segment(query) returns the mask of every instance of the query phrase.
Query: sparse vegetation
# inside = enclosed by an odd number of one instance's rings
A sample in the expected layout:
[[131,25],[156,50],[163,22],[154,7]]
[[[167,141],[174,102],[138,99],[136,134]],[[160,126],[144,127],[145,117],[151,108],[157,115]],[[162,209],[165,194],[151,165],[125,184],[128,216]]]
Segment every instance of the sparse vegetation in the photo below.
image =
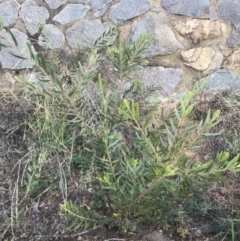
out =
[[[213,206],[197,204],[196,199],[214,181],[227,181],[225,172],[240,172],[238,152],[233,156],[226,152],[219,152],[214,156],[207,156],[205,161],[194,156],[208,138],[218,135],[214,130],[221,121],[219,109],[206,111],[206,116],[198,121],[194,120],[193,115],[197,102],[194,98],[200,94],[207,80],[199,81],[191,91],[179,100],[166,106],[160,101],[149,104],[147,98],[149,90],[135,78],[134,71],[140,66],[148,63],[141,57],[151,42],[147,35],[142,35],[134,43],[126,46],[123,40],[117,36],[117,31],[114,27],[108,31],[88,50],[87,58],[79,58],[75,60],[74,70],[68,76],[68,80],[60,74],[59,62],[43,54],[34,52],[28,42],[29,56],[13,53],[19,57],[30,61],[39,77],[37,82],[32,83],[24,76],[17,78],[24,86],[21,95],[21,100],[28,104],[26,111],[30,113],[22,124],[31,135],[32,144],[29,141],[28,152],[16,164],[17,171],[11,181],[14,185],[11,200],[9,222],[5,221],[1,227],[3,235],[11,232],[12,237],[18,236],[22,229],[29,235],[24,220],[31,212],[25,207],[42,208],[37,203],[44,199],[52,202],[56,199],[61,200],[61,205],[55,213],[59,212],[63,230],[88,230],[101,227],[117,228],[119,235],[128,233],[135,226],[143,228],[153,224],[162,228],[174,227],[175,231],[185,239],[189,234],[189,215],[195,208],[203,217]],[[106,82],[99,73],[99,67],[103,61],[107,61],[113,65],[116,77]],[[10,45],[1,45],[19,51],[15,37],[9,33],[11,41],[7,40]],[[191,201],[191,210],[185,208],[186,203]],[[239,232],[232,228],[232,238]],[[47,235],[57,235],[50,228]],[[39,235],[39,231],[36,227],[32,235]]]

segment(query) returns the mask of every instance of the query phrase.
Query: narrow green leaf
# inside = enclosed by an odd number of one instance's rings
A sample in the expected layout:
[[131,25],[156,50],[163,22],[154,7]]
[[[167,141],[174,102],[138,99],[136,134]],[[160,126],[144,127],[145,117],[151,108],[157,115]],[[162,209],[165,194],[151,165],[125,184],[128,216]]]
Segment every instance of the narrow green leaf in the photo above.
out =
[[221,110],[216,110],[213,114],[213,119],[215,119],[219,117],[221,113]]
[[174,111],[176,116],[179,122],[180,120],[181,122],[181,117],[180,116],[177,108],[174,108]]
[[140,117],[140,112],[139,105],[140,104],[136,103],[136,120],[139,121]]
[[150,121],[150,119],[151,121],[153,117],[153,113],[150,113],[147,117],[144,123],[143,129],[144,128],[145,129],[149,123]]
[[119,114],[123,115],[124,116],[128,119],[132,120],[132,116],[125,111],[120,108],[118,108]]
[[173,122],[172,118],[170,118],[170,121],[171,127],[175,135],[177,133],[177,129],[174,123]]
[[49,79],[45,79],[41,78],[38,80],[44,83],[47,83],[51,81]]
[[233,166],[235,166],[239,159],[239,155],[237,155],[237,156],[232,159],[232,160],[228,162],[226,167],[229,171],[229,168],[231,170]]
[[18,44],[16,39],[14,35],[11,31],[12,30],[7,29],[7,31],[10,35],[16,47],[18,47]]
[[113,148],[113,150],[119,146],[120,145],[116,145],[122,140],[115,140],[115,141],[109,144],[108,146],[109,150],[111,148]]
[[38,60],[37,57],[33,51],[33,50],[30,44],[28,43],[26,44],[30,54],[32,60],[37,61]]
[[207,126],[209,125],[210,118],[211,114],[211,112],[212,111],[208,110],[206,120],[205,118],[205,122],[204,125]]
[[197,133],[199,136],[202,128],[203,120],[201,120],[198,125],[197,128]]
[[0,16],[0,34],[2,32],[3,28],[3,19],[1,15]]
[[76,89],[73,89],[69,91],[68,94],[69,97],[73,96],[74,93],[75,95]]
[[200,165],[195,169],[194,170],[195,173],[199,173],[205,171],[203,172],[207,171],[208,168],[212,165],[212,161],[209,161],[205,163],[201,165]]
[[45,70],[46,70],[46,64],[44,56],[40,53],[38,53],[37,56],[40,66]]
[[10,46],[8,46],[4,44],[0,43],[0,47],[8,48]]
[[170,137],[172,138],[172,134],[171,131],[170,131],[168,126],[166,124],[165,126],[167,133],[169,136]]
[[193,105],[188,106],[185,112],[184,111],[184,116],[187,117],[192,111],[195,104],[191,104]]
[[26,58],[23,57],[19,55],[12,53],[10,54],[17,58],[25,60]]

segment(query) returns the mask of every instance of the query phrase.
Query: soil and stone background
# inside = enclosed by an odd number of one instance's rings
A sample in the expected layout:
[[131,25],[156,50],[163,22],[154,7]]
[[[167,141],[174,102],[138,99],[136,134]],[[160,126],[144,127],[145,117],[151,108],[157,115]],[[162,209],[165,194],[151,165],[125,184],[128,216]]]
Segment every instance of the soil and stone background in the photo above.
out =
[[[240,1],[224,0],[117,0],[15,0],[0,0],[0,15],[2,15],[5,27],[10,28],[15,35],[23,52],[27,52],[25,44],[27,38],[31,41],[36,51],[45,45],[45,48],[58,49],[70,58],[77,50],[78,45],[87,46],[94,43],[98,37],[111,26],[116,25],[120,26],[121,35],[128,43],[134,40],[142,33],[146,32],[154,38],[154,43],[150,46],[146,55],[149,61],[149,66],[138,74],[146,85],[162,86],[161,94],[165,97],[171,93],[185,90],[192,86],[194,82],[209,75],[213,83],[218,83],[212,88],[232,88],[231,84],[239,82],[238,75],[240,63]],[[1,90],[5,90],[13,85],[14,80],[13,76],[19,69],[31,68],[30,63],[18,59],[12,56],[7,49],[0,49],[0,86]],[[47,40],[39,32],[40,25]]]
[[[142,33],[148,33],[154,41],[147,51],[146,56],[149,62],[148,66],[138,71],[138,76],[146,85],[163,87],[158,92],[159,96],[167,97],[172,94],[182,92],[192,87],[195,82],[209,75],[210,79],[205,91],[212,92],[240,90],[240,39],[240,0],[234,0],[0,0],[0,14],[3,18],[4,27],[9,28],[15,36],[23,53],[28,54],[26,44],[27,38],[37,52],[46,49],[57,50],[68,59],[75,55],[78,50],[78,45],[88,46],[94,43],[106,30],[115,25],[119,26],[121,36],[129,43],[135,40]],[[27,139],[23,143],[21,137],[24,133],[18,133],[13,137],[3,134],[5,130],[13,128],[24,118],[21,107],[5,100],[0,100],[0,138],[5,140],[0,147],[0,160],[6,159],[11,163],[12,158],[21,157],[21,152],[28,146]],[[28,61],[18,59],[11,54],[11,49],[1,48],[0,53],[0,92],[4,93],[17,89],[19,84],[14,80],[15,75],[24,73],[27,69],[31,71],[32,67]],[[143,240],[155,241],[160,240],[165,241],[169,239],[156,230],[145,236]],[[5,151],[10,147],[18,149],[19,153],[13,157]],[[234,192],[227,185],[224,190],[228,192]],[[196,227],[203,232],[203,223]],[[192,240],[210,240],[206,238],[199,239]],[[1,169],[0,175],[5,176]],[[40,34],[40,27],[44,35]],[[15,167],[12,163],[9,168]],[[57,213],[53,209],[51,213]],[[98,240],[94,238],[88,240]],[[56,218],[53,214],[52,219]],[[4,186],[3,190],[8,188]],[[53,229],[55,224],[53,220]],[[21,139],[20,143],[17,138]]]

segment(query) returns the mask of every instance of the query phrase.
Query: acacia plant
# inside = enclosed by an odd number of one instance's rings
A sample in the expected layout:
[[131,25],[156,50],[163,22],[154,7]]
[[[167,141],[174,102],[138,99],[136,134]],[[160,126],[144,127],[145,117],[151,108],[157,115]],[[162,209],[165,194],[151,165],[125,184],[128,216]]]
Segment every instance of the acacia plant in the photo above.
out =
[[[31,83],[25,78],[18,79],[25,84],[25,89],[35,105],[34,117],[36,122],[41,118],[49,124],[45,133],[42,125],[36,125],[38,137],[44,146],[49,150],[49,155],[57,154],[60,158],[64,149],[73,151],[65,152],[78,166],[70,167],[76,170],[85,169],[82,175],[92,174],[88,183],[96,183],[95,193],[102,198],[100,208],[93,205],[87,209],[85,205],[77,206],[66,198],[61,206],[61,215],[72,218],[72,227],[76,228],[93,226],[110,225],[116,225],[126,230],[132,222],[146,224],[166,219],[171,207],[177,206],[203,188],[206,181],[225,180],[223,174],[227,171],[239,171],[238,156],[229,160],[229,153],[218,153],[214,160],[210,159],[204,162],[189,154],[199,149],[207,136],[216,135],[209,130],[220,122],[219,115],[221,111],[209,112],[206,118],[197,123],[191,118],[195,103],[194,98],[201,90],[205,81],[201,82],[179,100],[165,105],[159,102],[150,107],[144,98],[148,90],[133,76],[134,72],[139,66],[147,63],[142,57],[152,41],[146,34],[141,35],[137,40],[130,45],[126,45],[122,39],[117,37],[117,31],[114,27],[103,34],[90,49],[87,60],[79,62],[72,75],[69,83],[64,82],[52,60],[40,53],[35,53],[27,42],[28,54],[21,53],[18,47],[17,40],[10,31],[4,32],[1,24],[1,46],[14,50],[13,54],[19,58],[27,60],[34,66],[39,78],[37,82]],[[111,63],[115,71],[115,77],[109,81],[105,81],[98,73],[101,62],[106,61]]]

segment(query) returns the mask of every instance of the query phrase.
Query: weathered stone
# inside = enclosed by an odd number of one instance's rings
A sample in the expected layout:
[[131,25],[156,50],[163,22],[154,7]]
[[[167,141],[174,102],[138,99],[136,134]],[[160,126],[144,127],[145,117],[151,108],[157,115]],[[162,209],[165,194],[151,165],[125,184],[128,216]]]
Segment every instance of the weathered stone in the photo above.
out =
[[204,92],[217,92],[221,91],[233,89],[232,90],[240,91],[240,78],[237,77],[231,70],[219,69],[211,75],[209,80],[207,84],[204,89]]
[[78,4],[68,4],[60,13],[53,18],[53,20],[58,22],[62,24],[66,24],[76,20],[84,17],[89,9],[90,9],[90,6],[86,5]]
[[94,12],[94,14],[96,17],[100,17],[101,16],[106,12],[109,5],[112,1],[113,0],[91,0],[91,4]]
[[[18,69],[31,68],[33,67],[31,63],[27,60],[20,59],[12,55],[12,53],[16,55],[21,55],[28,56],[29,58],[30,54],[27,45],[26,46],[27,40],[27,35],[24,33],[16,29],[11,29],[11,31],[15,37],[16,40],[18,44],[18,48],[20,51],[20,53],[14,49],[10,47],[8,48],[2,48],[0,51],[0,61],[2,65],[2,68],[13,69]],[[3,31],[3,36],[8,39],[9,42],[14,46],[15,46],[14,42],[9,33],[7,33],[4,29]],[[9,44],[6,40],[2,39],[1,38],[1,43],[6,45],[9,46]]]
[[221,37],[221,25],[219,21],[202,20],[196,19],[187,19],[189,20],[176,21],[175,23],[175,27],[178,32],[183,35],[189,36],[193,43],[198,43],[204,40],[209,39],[217,38]]
[[132,33],[129,39],[129,43],[134,41],[138,38],[140,34],[145,33],[149,33],[149,35],[153,38],[154,42],[150,46],[147,51],[146,56],[152,56],[168,54],[175,52],[179,50],[183,49],[183,47],[180,42],[177,41],[173,32],[168,26],[169,25],[165,24],[162,18],[153,16],[148,16],[145,20],[138,22],[135,21],[132,26]]
[[90,0],[77,0],[78,3],[82,3],[86,4],[89,3]]
[[60,29],[55,26],[51,24],[46,24],[48,25],[44,25],[44,27],[42,31],[42,34],[39,36],[38,43],[41,46],[43,46],[47,48],[54,49],[59,48],[63,46],[65,42],[65,38],[63,34],[60,30]]
[[205,13],[210,6],[210,4],[209,0],[162,0],[161,3],[162,7],[166,10],[167,14],[177,14],[187,16],[198,17]]
[[225,57],[227,58],[228,57],[232,54],[233,51],[231,50],[233,49],[225,45],[220,45],[222,44],[218,45],[219,49],[220,49],[224,56]]
[[39,29],[40,25],[40,24],[44,24],[49,17],[49,13],[47,9],[44,7],[42,7],[36,6],[35,2],[32,0],[24,0],[26,1],[22,4],[20,12],[20,18],[23,20],[27,30],[31,35],[33,35],[37,33]]
[[161,87],[161,90],[157,90],[156,92],[161,96],[166,97],[171,94],[171,93],[181,79],[182,75],[182,70],[180,69],[166,68],[159,66],[161,67],[147,67],[137,71],[137,75],[140,80],[143,81],[144,86],[149,87]]
[[216,7],[210,7],[209,14],[210,20],[213,21],[217,20],[218,19]]
[[112,7],[109,17],[115,24],[121,24],[125,21],[131,19],[144,13],[148,11],[151,5],[150,4],[149,0],[121,0],[119,3]]
[[67,29],[66,34],[67,41],[69,46],[73,48],[77,48],[79,44],[83,46],[88,46],[93,45],[96,40],[110,27],[110,24],[106,23],[102,24],[101,21],[97,20],[93,20],[91,21],[86,19],[82,19],[75,23],[74,25]]
[[235,47],[239,45],[240,45],[240,24],[235,24],[234,28],[233,26],[230,33],[227,39],[227,45],[230,47]]
[[220,67],[223,60],[223,55],[220,53],[209,47],[204,48],[200,47],[198,48],[192,49],[185,51],[183,51],[181,55],[182,55],[184,62],[185,60],[185,65],[189,66],[197,70],[204,71],[204,73],[207,73]]
[[218,9],[219,13],[222,18],[230,21],[233,25],[237,25],[240,24],[240,10],[239,12],[240,6],[240,1],[238,0],[219,0],[218,5]]
[[215,53],[215,52],[213,49],[209,48],[205,48],[199,47],[201,48],[192,49],[186,50],[188,51],[183,51],[181,55],[182,55],[183,59],[184,60],[186,65],[196,69],[199,70],[206,70],[208,67]]
[[0,93],[3,92],[8,92],[16,90],[17,85],[18,87],[18,82],[16,82],[12,75],[8,72],[2,71],[0,71]]
[[215,55],[214,55],[210,64],[208,68],[204,71],[203,72],[204,74],[208,74],[212,73],[218,69],[221,68],[222,62],[223,62],[223,58],[224,58],[222,53],[218,51],[215,50]]
[[240,10],[239,12],[240,6],[240,1],[234,0],[219,0],[218,4],[218,8],[219,14],[223,19],[230,21],[233,25],[231,32],[228,37],[227,40],[227,45],[230,47],[234,47],[240,44]]
[[67,2],[69,0],[45,0],[45,1],[49,6],[51,9],[56,9]]
[[239,75],[240,71],[240,51],[239,49],[236,51],[231,55],[230,55],[224,63],[224,68],[232,70],[235,74]]
[[3,25],[4,27],[8,27],[16,23],[18,16],[18,11],[20,7],[20,5],[17,1],[13,0],[9,0],[11,1],[8,1],[0,3],[0,14],[2,17],[3,21]]

